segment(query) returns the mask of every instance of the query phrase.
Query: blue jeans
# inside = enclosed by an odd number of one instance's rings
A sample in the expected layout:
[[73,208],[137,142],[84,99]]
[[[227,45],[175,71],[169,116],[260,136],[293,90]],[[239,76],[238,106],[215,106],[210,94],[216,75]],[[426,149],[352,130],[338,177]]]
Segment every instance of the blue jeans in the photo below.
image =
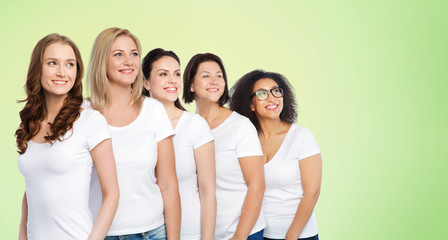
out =
[[247,240],[263,240],[263,236],[264,230],[263,228],[261,231],[254,233],[248,236]]
[[106,236],[105,240],[166,240],[167,238],[166,233],[166,229],[165,224],[161,225],[161,226],[147,232],[141,233],[132,234],[115,236]]
[[[316,235],[311,237],[305,238],[299,238],[299,240],[319,240],[318,235],[317,233]],[[264,240],[279,240],[281,239],[276,239],[264,238]]]

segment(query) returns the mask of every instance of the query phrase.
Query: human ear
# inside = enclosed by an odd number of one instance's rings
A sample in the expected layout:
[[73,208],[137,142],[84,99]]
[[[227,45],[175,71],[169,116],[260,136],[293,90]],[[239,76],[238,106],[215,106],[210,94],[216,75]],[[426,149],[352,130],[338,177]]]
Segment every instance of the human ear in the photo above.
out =
[[150,91],[150,89],[149,80],[144,80],[143,83],[145,89],[149,91]]

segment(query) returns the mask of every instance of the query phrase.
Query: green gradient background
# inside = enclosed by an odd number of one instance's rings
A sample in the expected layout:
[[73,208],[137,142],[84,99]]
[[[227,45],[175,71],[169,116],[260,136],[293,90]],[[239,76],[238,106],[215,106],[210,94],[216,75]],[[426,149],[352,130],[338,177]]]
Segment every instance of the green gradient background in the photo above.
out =
[[320,239],[442,239],[447,233],[448,214],[447,165],[447,84],[448,29],[447,4],[443,1],[213,1],[186,2],[174,1],[167,3],[144,1],[138,2],[110,1],[19,1],[2,2],[0,11],[1,47],[1,122],[0,142],[2,158],[0,168],[1,181],[0,220],[2,239],[16,239],[20,215],[24,181],[17,168],[14,132],[19,123],[18,113],[23,105],[15,102],[25,97],[23,87],[32,49],[38,40],[47,34],[57,32],[68,36],[78,44],[87,68],[93,40],[101,30],[114,26],[130,29],[142,42],[144,54],[155,47],[170,49],[178,53],[184,67],[191,56],[200,52],[212,52],[222,57],[228,73],[230,85],[246,72],[259,68],[284,74],[293,83],[299,104],[299,124],[312,130],[323,153],[324,171],[321,195],[316,210]]

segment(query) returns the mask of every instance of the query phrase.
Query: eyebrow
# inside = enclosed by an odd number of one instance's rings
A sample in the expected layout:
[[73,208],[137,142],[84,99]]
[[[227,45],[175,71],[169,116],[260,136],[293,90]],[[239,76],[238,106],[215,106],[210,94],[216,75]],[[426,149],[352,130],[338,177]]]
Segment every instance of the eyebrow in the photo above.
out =
[[261,88],[259,89],[254,92],[261,90],[264,90],[269,91],[277,88],[281,88],[278,86],[274,86],[269,89],[263,88]]
[[[169,73],[169,70],[165,69],[158,69],[157,72],[162,71],[168,71]],[[181,70],[179,69],[178,69],[173,72],[179,71]]]
[[[120,49],[116,49],[111,52],[113,52],[117,51],[126,52],[124,50]],[[138,51],[138,49],[132,49],[131,52],[136,51]]]
[[[44,59],[44,61],[51,60],[60,60],[57,58],[53,58],[52,57]],[[75,61],[76,63],[76,60],[74,59],[67,59],[64,61]]]
[[[211,74],[211,72],[207,71],[203,71],[199,73],[203,74],[201,73],[207,73]],[[215,73],[222,73],[222,71],[218,71]]]

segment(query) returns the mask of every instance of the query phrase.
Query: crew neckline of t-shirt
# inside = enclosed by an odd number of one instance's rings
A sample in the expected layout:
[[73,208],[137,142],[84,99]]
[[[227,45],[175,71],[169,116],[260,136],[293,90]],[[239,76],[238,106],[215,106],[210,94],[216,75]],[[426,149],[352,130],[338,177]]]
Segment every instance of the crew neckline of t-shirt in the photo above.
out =
[[183,111],[177,123],[175,128],[174,129],[175,134],[178,130],[179,128],[180,130],[179,126],[183,124],[185,116],[186,116],[186,112],[188,111]]
[[138,115],[135,120],[128,124],[123,126],[117,127],[118,126],[113,126],[108,123],[108,126],[112,129],[120,130],[122,129],[126,129],[136,124],[139,120],[144,111],[145,105],[147,105],[147,101],[149,101],[149,97],[148,97],[146,98],[145,98],[142,104],[142,106]]
[[271,160],[264,164],[265,166],[274,161],[282,150],[283,150],[286,140],[289,138],[293,131],[296,127],[296,124],[294,123],[292,124],[291,124],[290,128],[287,133],[277,152],[275,154],[271,159]]
[[[39,145],[43,146],[50,143],[47,142],[43,142],[43,143],[36,142],[30,139],[28,142],[28,144]],[[78,121],[85,115],[84,113],[86,109],[87,108],[80,108],[83,110],[81,110],[79,118],[77,119],[76,120],[73,124],[74,124]],[[58,139],[57,141],[59,141]],[[72,128],[73,130],[73,127]]]
[[221,128],[226,125],[229,120],[230,122],[231,117],[232,119],[234,115],[237,114],[235,111],[232,111],[232,112],[221,124],[216,127],[210,130],[212,131],[212,132],[217,130]]

